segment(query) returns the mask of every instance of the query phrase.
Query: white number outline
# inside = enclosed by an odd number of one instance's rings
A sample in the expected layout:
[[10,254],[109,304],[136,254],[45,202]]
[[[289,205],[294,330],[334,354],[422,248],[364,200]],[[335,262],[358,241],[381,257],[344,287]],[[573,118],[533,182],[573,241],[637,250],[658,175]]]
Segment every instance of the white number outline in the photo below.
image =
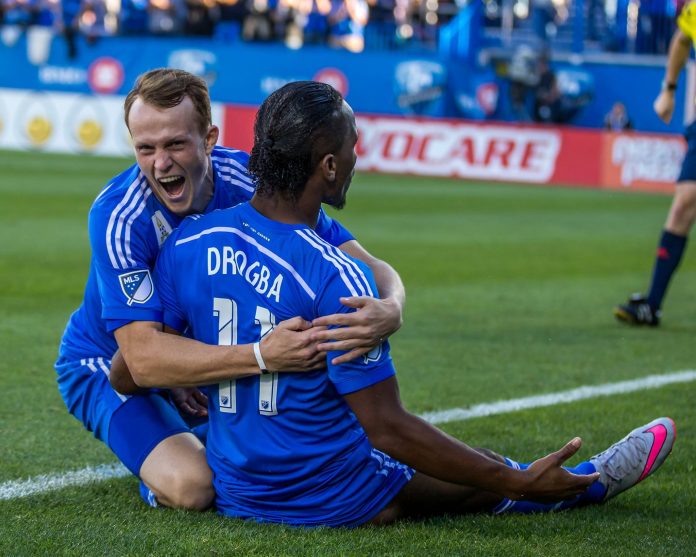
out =
[[[213,302],[213,315],[218,321],[218,345],[230,346],[238,344],[238,310],[236,302],[231,299],[214,297]],[[268,373],[260,376],[258,410],[261,415],[272,416],[278,414],[277,402],[279,373]],[[218,386],[218,405],[221,412],[226,413],[237,413],[236,394],[236,380],[221,381]],[[255,314],[255,325],[260,326],[260,340],[273,330],[276,324],[276,319],[269,309],[258,305]]]

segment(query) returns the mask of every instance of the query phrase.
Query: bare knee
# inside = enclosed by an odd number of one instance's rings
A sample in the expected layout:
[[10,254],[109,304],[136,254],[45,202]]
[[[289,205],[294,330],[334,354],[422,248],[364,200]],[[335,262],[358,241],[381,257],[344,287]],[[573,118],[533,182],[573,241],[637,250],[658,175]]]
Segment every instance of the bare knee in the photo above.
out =
[[140,469],[140,477],[156,496],[158,502],[165,506],[193,510],[205,510],[211,506],[214,498],[214,492],[212,484],[212,474],[206,460],[205,447],[191,434],[187,432],[167,438],[160,442],[144,461]]
[[151,488],[159,502],[168,507],[199,511],[207,510],[212,504],[215,496],[212,484],[212,476],[207,466],[205,470],[196,470],[193,474],[191,470],[172,469],[162,472],[155,486]]
[[667,230],[673,233],[681,235],[687,235],[696,219],[696,183],[685,183],[678,186],[665,226]]

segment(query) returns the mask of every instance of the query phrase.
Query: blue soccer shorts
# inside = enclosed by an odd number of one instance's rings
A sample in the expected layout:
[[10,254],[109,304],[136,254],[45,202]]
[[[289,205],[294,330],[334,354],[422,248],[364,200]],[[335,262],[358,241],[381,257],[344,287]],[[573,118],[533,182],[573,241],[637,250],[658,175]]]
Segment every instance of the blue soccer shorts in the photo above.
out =
[[70,413],[83,423],[84,427],[109,447],[129,470],[137,476],[144,461],[153,449],[163,440],[175,434],[191,431],[173,404],[164,393],[156,391],[130,396],[123,395],[115,391],[109,383],[110,359],[102,357],[86,358],[75,361],[62,357],[56,362],[57,380],[60,393]]
[[[293,526],[316,527],[356,527],[369,521],[383,510],[413,477],[416,471],[373,447],[365,440],[349,454],[336,460],[321,473],[298,482],[288,483],[272,480],[267,484],[221,473],[209,458],[214,474],[214,486],[216,493],[216,507],[220,514],[260,522],[275,522]],[[213,440],[209,440],[208,448],[212,451]]]

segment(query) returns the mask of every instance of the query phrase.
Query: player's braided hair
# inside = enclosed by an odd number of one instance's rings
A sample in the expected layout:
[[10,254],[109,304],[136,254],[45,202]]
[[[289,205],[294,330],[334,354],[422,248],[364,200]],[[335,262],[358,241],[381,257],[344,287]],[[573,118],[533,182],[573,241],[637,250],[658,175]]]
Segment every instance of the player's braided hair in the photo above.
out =
[[198,128],[204,136],[212,122],[210,99],[207,85],[204,79],[185,71],[171,68],[159,68],[147,72],[139,76],[133,88],[128,94],[124,102],[124,116],[126,125],[128,126],[131,107],[138,97],[145,103],[163,109],[178,106],[186,96],[190,98],[196,111]]
[[248,167],[256,182],[256,193],[262,196],[270,196],[276,193],[294,201],[298,199],[317,164],[326,154],[338,152],[347,133],[345,120],[342,116],[343,97],[330,85],[312,81],[299,81],[287,84],[270,95],[261,106],[257,114],[254,127],[254,144],[251,153]]

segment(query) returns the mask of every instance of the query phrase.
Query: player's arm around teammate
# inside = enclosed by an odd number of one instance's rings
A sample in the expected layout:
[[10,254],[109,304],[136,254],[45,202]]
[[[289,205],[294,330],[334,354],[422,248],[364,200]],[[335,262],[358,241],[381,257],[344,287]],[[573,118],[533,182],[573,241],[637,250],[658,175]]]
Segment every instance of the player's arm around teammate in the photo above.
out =
[[[115,352],[120,348],[131,362],[150,358],[148,347],[156,346],[150,341],[161,336],[159,296],[152,286],[151,271],[158,252],[167,235],[188,215],[208,212],[247,200],[254,186],[246,171],[246,153],[215,146],[220,132],[211,122],[210,102],[205,81],[180,70],[161,69],[143,74],[125,100],[125,119],[133,141],[137,163],[113,179],[96,200],[90,212],[91,267],[84,302],[68,323],[57,365],[59,389],[69,411],[114,452],[119,459],[142,481],[141,494],[150,504],[154,499],[166,506],[200,509],[208,508],[214,495],[204,446],[161,393],[145,392],[129,398],[116,393],[108,383]],[[217,373],[229,380],[259,368],[250,346],[212,347],[187,345],[185,351],[172,352],[176,365],[165,372],[180,371],[195,358],[197,365],[204,365],[208,379]],[[313,368],[316,351],[304,348],[309,342],[299,326],[294,331],[279,325],[277,335],[263,342],[266,356],[279,369],[307,370]],[[334,244],[339,245],[352,236],[345,231]]]
[[374,276],[381,298],[374,298],[367,296],[354,296],[340,299],[342,304],[357,311],[350,313],[338,313],[321,317],[313,320],[314,329],[311,336],[312,340],[319,342],[318,349],[323,351],[342,350],[347,352],[334,360],[336,364],[344,363],[363,355],[379,345],[401,327],[403,319],[403,309],[405,302],[405,290],[399,274],[387,263],[376,258],[366,251],[356,240],[341,244],[340,249],[353,257],[362,261],[368,265]]

